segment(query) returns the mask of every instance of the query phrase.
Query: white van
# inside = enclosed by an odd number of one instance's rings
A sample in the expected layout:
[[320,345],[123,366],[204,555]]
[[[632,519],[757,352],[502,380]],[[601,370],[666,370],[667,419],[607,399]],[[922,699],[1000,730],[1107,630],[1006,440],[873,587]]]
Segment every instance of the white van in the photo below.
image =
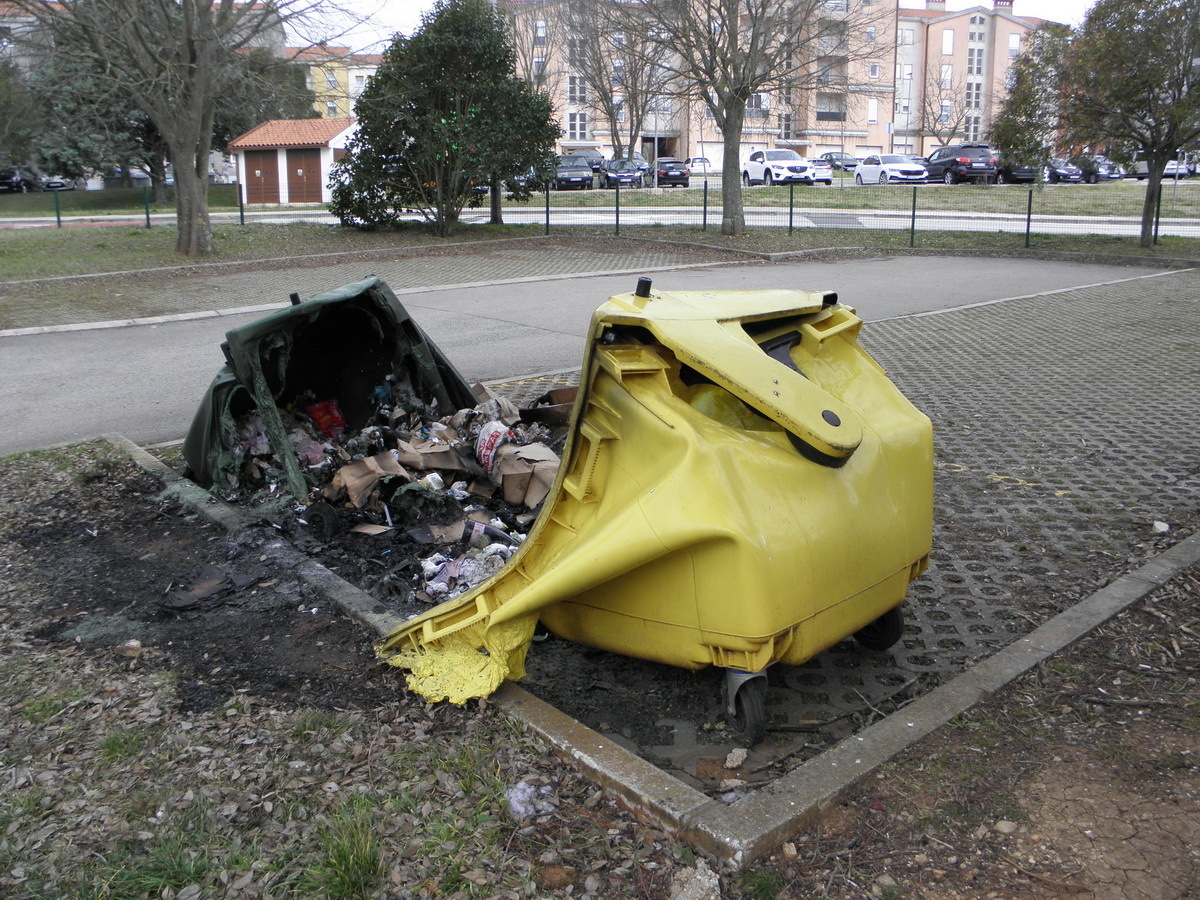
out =
[[[1163,179],[1180,179],[1188,177],[1188,170],[1185,155],[1181,150],[1174,159],[1167,162],[1163,175]],[[1138,153],[1133,166],[1133,174],[1140,180],[1147,179],[1149,172],[1149,166],[1144,154]]]

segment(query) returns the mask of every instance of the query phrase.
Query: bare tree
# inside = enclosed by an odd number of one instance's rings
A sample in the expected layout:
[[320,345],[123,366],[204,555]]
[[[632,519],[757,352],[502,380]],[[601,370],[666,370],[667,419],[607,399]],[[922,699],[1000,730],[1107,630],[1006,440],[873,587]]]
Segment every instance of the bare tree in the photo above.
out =
[[516,58],[516,74],[530,84],[536,91],[553,96],[561,90],[563,73],[560,62],[564,58],[566,39],[563,12],[566,0],[539,0],[534,4],[520,4],[504,3],[496,5],[505,21]]
[[568,63],[576,82],[572,85],[576,100],[587,105],[597,118],[607,122],[616,158],[633,150],[654,104],[674,91],[675,72],[657,61],[659,43],[644,26],[653,24],[641,19],[641,11],[618,0],[566,0],[564,14],[568,36]]
[[121,89],[153,123],[166,143],[174,169],[178,228],[177,251],[188,257],[212,253],[212,233],[207,204],[209,154],[213,145],[214,125],[219,99],[245,77],[246,67],[238,64],[238,56],[261,46],[282,57],[285,24],[311,20],[317,0],[19,0],[11,1],[36,19],[60,52],[66,51]]
[[932,61],[925,70],[922,86],[919,116],[919,142],[927,135],[935,138],[941,146],[951,143],[955,137],[965,133],[967,121],[970,112],[967,80],[964,75],[956,74],[952,66]]
[[639,27],[652,38],[654,59],[671,75],[677,97],[703,102],[713,117],[724,143],[722,234],[736,234],[744,230],[745,224],[740,177],[740,146],[747,104],[754,96],[786,89],[811,90],[819,85],[820,74],[835,59],[848,66],[865,58],[872,51],[853,37],[869,24],[890,23],[884,4],[863,4],[858,0],[646,0],[623,4],[629,23],[627,32]]

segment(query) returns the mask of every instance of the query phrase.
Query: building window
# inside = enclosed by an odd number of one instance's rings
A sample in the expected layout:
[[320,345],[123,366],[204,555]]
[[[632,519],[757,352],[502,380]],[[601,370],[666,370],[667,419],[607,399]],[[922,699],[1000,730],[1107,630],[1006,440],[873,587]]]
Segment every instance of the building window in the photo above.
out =
[[967,85],[966,102],[967,108],[974,109],[982,109],[982,83],[978,82],[972,82]]
[[876,98],[869,98],[867,106],[867,124],[876,124],[879,120],[879,100]]
[[581,64],[584,55],[583,50],[583,40],[576,38],[572,38],[568,40],[568,62],[572,65],[577,65]]
[[979,115],[973,115],[966,118],[965,131],[965,136],[968,141],[980,141],[982,117]]
[[336,101],[331,100],[326,102],[326,115],[329,117],[338,117],[338,109]]
[[535,84],[541,84],[545,78],[546,70],[546,59],[541,57],[535,57],[532,63],[532,74]]
[[588,137],[588,121],[586,112],[568,113],[568,123],[567,136],[569,140],[578,141],[586,140]]
[[613,67],[612,82],[614,87],[620,88],[624,86],[625,82],[625,61],[618,59],[613,61]]
[[876,39],[876,26],[873,25],[865,26],[864,33],[865,40],[869,42],[874,42]]
[[967,52],[967,75],[983,75],[983,66],[984,48],[969,48]]
[[354,85],[352,90],[353,96],[357,97],[361,94],[365,86],[366,76],[364,75],[354,75]]
[[942,55],[953,55],[954,51],[954,29],[944,29],[942,39]]
[[904,27],[899,29],[897,43],[903,46],[912,46],[915,42],[915,32],[913,28]]
[[868,65],[868,76],[872,79],[879,79],[881,72],[881,67],[879,62],[870,62]]
[[940,70],[939,89],[943,90],[947,90],[951,89],[953,81],[953,64],[942,64]]
[[1013,33],[1009,35],[1008,44],[1008,57],[1012,59],[1019,56],[1021,47],[1021,35],[1018,33]]
[[330,71],[326,71],[325,74],[326,87],[329,89],[336,89],[338,86],[336,73]]
[[940,109],[938,119],[938,124],[948,124],[951,116],[951,100],[940,100]]
[[816,121],[845,121],[844,95],[839,94],[817,93],[816,98]]
[[895,111],[898,113],[908,114],[910,110],[910,99],[907,97],[897,97],[895,101]]
[[971,25],[984,25],[986,21],[984,17],[976,15],[971,17],[969,21]]
[[573,75],[568,78],[568,98],[569,102],[583,103],[587,101],[587,86],[583,77]]
[[792,113],[784,113],[779,116],[779,126],[781,139],[786,140],[792,140],[795,136]]
[[537,20],[534,25],[534,45],[538,47],[542,47],[546,45],[547,37],[547,24],[545,20]]

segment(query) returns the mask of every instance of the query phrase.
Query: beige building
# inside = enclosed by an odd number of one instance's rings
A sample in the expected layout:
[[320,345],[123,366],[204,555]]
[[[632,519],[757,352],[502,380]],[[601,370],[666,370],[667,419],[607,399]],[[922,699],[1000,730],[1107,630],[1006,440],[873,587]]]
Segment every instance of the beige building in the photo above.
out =
[[[1007,92],[1008,71],[1030,32],[1045,20],[1012,16],[1012,0],[990,0],[995,4],[947,13],[944,0],[928,0],[925,9],[901,9],[898,0],[825,0],[820,10],[827,23],[846,22],[844,38],[829,41],[818,63],[818,85],[812,89],[757,94],[749,101],[741,139],[741,158],[758,149],[787,146],[808,157],[839,149],[859,157],[882,152],[926,154],[936,147],[959,140],[983,140]],[[569,33],[562,0],[499,0],[512,22],[520,74],[550,95],[564,131],[558,150],[595,149],[610,157],[614,147],[612,130],[593,87],[576,65],[577,39]],[[724,141],[704,103],[663,96],[652,101],[639,135],[631,143],[645,156],[704,157],[720,168]]]
[[926,155],[935,148],[958,141],[986,141],[992,121],[1002,107],[1010,86],[1010,70],[1031,32],[1047,21],[1012,15],[1012,0],[994,0],[994,7],[978,6],[955,12],[945,10],[945,0],[929,0],[923,10],[899,9],[897,18],[893,146],[896,152]]

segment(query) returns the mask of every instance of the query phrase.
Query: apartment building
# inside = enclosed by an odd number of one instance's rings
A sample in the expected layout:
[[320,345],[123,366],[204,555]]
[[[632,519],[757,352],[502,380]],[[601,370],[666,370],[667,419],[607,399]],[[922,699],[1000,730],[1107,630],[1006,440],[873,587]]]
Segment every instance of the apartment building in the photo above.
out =
[[993,0],[993,7],[977,6],[958,11],[947,11],[945,0],[929,0],[923,10],[898,9],[896,28],[893,121],[893,150],[925,156],[935,148],[957,141],[985,141],[993,119],[1002,107],[1011,85],[1011,68],[1028,39],[1028,35],[1047,20],[1015,16],[1012,12],[1012,0]]
[[[787,146],[808,157],[839,149],[860,157],[879,152],[925,153],[953,141],[983,139],[1008,90],[1008,71],[1032,30],[1045,21],[1013,16],[1011,0],[996,0],[961,11],[947,11],[945,0],[929,0],[922,9],[903,8],[897,0],[824,0],[818,8],[821,35],[815,85],[754,95],[748,102],[741,140],[741,157],[757,149]],[[520,74],[551,97],[564,131],[559,150],[594,149],[610,157],[616,144],[610,122],[611,98],[597,96],[596,78],[583,71],[583,38],[573,33],[565,0],[496,0],[512,24]],[[665,93],[650,100],[638,135],[623,134],[621,142],[646,156],[705,157],[720,167],[724,144],[708,106]],[[630,78],[614,57],[611,90],[620,107],[620,90]],[[628,122],[618,114],[618,127]]]
[[352,52],[349,47],[333,46],[322,43],[304,48],[290,47],[286,49],[286,59],[304,66],[306,74],[306,85],[314,94],[313,108],[323,118],[345,118],[353,115],[354,104],[370,77],[377,71],[382,59],[382,54],[363,54]]

